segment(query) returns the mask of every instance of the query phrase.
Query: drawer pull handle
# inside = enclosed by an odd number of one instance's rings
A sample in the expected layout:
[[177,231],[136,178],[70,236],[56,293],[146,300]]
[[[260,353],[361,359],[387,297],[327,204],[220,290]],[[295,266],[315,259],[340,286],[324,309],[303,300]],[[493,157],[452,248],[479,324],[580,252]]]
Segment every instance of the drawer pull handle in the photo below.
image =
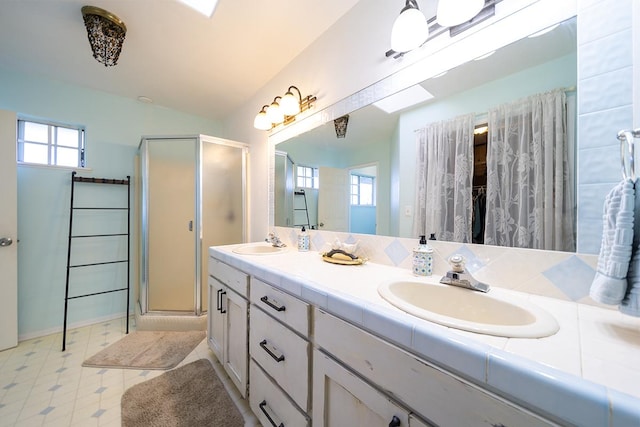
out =
[[261,301],[275,310],[279,312],[283,311],[287,308],[283,305],[278,305],[277,301],[271,302],[268,297],[269,296],[264,296],[260,298]]
[[389,427],[400,427],[401,425],[401,421],[398,417],[394,415],[390,423],[389,422]]
[[219,305],[218,310],[219,310],[221,314],[225,314],[226,312],[223,307],[223,301],[222,296],[227,294],[226,290],[220,289],[218,291]]
[[262,341],[261,341],[259,345],[277,362],[281,362],[285,360],[285,356],[283,354],[277,355],[276,352],[277,351],[274,347],[267,344],[267,340],[266,339]]
[[277,424],[274,421],[267,411],[266,408],[267,404],[266,400],[263,400],[259,405],[259,406],[261,410],[267,418],[273,427],[285,427],[283,423]]

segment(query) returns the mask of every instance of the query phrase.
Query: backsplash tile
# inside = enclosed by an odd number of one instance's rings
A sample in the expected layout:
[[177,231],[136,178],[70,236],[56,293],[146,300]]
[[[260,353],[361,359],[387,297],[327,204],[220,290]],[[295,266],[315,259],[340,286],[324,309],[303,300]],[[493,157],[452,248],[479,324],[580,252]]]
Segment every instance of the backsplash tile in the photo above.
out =
[[[434,276],[443,276],[449,268],[446,258],[455,253],[460,253],[467,258],[467,265],[477,279],[497,287],[516,290],[534,295],[544,296],[562,301],[570,300],[582,304],[603,307],[588,297],[588,291],[594,276],[597,263],[597,255],[538,250],[438,241],[429,241],[429,245],[434,249]],[[343,242],[353,243],[358,242],[357,255],[366,258],[371,262],[402,268],[411,269],[412,263],[412,251],[417,245],[417,239],[314,230],[309,230],[313,250],[321,251],[327,249],[329,243],[337,239]],[[297,230],[284,227],[276,227],[276,233],[288,245],[295,247]],[[327,305],[326,296],[314,295],[322,300],[322,307]]]
[[595,274],[594,269],[576,256],[573,256],[544,271],[543,274],[570,298],[574,301],[578,301],[588,295],[590,286]]

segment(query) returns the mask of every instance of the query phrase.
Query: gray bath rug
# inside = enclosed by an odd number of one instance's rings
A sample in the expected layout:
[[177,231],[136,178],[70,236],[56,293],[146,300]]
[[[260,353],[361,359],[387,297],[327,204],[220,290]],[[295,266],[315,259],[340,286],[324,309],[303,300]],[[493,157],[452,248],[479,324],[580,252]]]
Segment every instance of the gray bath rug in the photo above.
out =
[[244,419],[230,397],[209,361],[204,358],[167,372],[155,378],[136,385],[126,390],[121,399],[121,427],[149,427],[153,426],[172,427],[214,426],[237,427],[244,427]]
[[121,339],[83,362],[82,366],[89,367],[144,369],[170,369],[178,365],[205,337],[206,331],[134,331]]

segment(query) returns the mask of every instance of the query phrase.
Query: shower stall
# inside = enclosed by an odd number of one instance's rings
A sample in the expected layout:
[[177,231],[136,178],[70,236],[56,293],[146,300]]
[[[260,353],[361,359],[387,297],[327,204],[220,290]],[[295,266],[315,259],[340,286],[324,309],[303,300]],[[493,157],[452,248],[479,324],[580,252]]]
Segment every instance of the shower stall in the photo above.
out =
[[140,206],[141,218],[139,311],[142,319],[145,315],[202,317],[207,310],[207,263],[209,246],[244,242],[246,230],[246,178],[248,146],[235,142],[203,135],[190,136],[171,136],[143,137],[139,147],[140,169]]

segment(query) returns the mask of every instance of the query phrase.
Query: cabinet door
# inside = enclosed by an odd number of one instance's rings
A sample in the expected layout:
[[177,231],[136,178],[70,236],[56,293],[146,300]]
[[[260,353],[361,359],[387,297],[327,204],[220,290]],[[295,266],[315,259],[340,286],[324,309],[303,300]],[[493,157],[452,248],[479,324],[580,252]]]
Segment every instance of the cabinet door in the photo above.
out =
[[395,403],[320,351],[314,350],[313,379],[313,427],[340,427],[409,426],[409,412]]
[[209,276],[208,280],[209,288],[209,309],[207,314],[208,318],[208,331],[207,329],[208,345],[221,363],[224,363],[223,355],[224,321],[225,317],[221,306],[225,291],[225,287],[217,280]]
[[227,294],[223,296],[223,309],[226,320],[224,323],[224,360],[223,364],[225,369],[236,386],[244,399],[247,394],[248,348],[248,322],[247,301],[232,290],[225,288]]

